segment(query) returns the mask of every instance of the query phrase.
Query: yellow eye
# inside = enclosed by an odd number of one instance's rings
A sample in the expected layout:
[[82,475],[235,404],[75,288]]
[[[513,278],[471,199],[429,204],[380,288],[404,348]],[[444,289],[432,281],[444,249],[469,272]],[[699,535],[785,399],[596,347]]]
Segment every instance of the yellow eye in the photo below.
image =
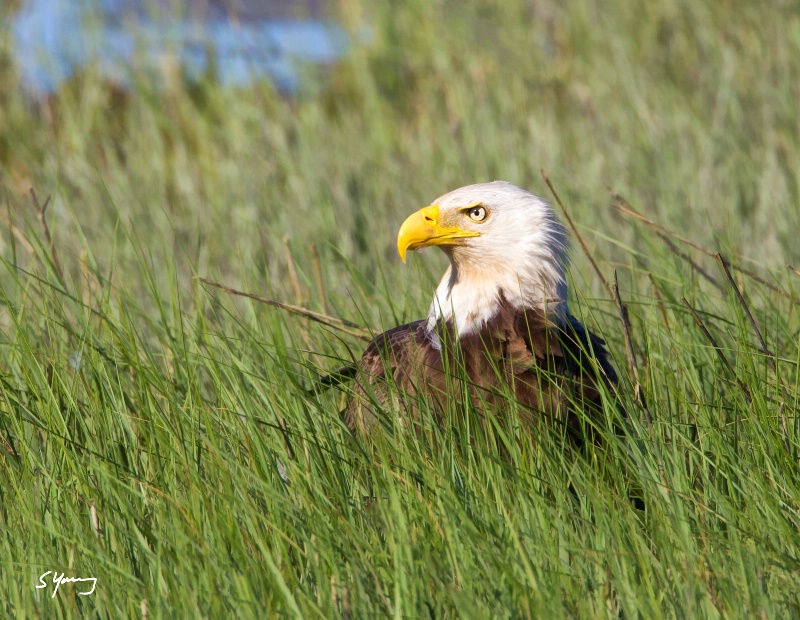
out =
[[477,222],[481,222],[486,219],[487,215],[487,211],[485,207],[481,206],[474,206],[468,210],[468,215],[472,221]]

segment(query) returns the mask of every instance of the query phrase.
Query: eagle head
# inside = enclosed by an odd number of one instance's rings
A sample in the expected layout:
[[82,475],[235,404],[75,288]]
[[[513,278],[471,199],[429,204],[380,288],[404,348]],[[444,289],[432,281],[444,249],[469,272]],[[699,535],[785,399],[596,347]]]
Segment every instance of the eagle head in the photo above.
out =
[[540,308],[548,315],[567,316],[566,273],[569,241],[566,230],[546,201],[511,183],[497,181],[466,186],[449,192],[407,218],[400,228],[397,240],[400,257],[405,262],[407,251],[438,245],[450,259],[450,265],[437,289],[429,312],[428,325],[431,331],[440,321],[454,323],[460,335],[465,335],[482,329],[508,303],[514,308]]

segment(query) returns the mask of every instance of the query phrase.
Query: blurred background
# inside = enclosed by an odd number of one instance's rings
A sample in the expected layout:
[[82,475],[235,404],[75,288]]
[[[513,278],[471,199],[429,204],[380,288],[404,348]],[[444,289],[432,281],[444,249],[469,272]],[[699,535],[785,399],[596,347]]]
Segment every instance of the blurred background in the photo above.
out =
[[[425,305],[431,287],[419,286],[420,277],[433,279],[445,265],[437,255],[400,270],[393,243],[398,225],[409,212],[462,184],[502,178],[552,199],[539,172],[546,169],[606,272],[620,265],[647,270],[652,256],[663,260],[632,222],[610,210],[607,186],[619,192],[647,216],[709,248],[736,252],[769,270],[798,260],[800,249],[795,239],[800,222],[800,22],[796,3],[702,2],[671,0],[647,6],[575,0],[454,1],[240,0],[15,0],[0,7],[0,199],[9,226],[35,217],[28,190],[53,196],[48,216],[68,272],[77,273],[80,255],[87,254],[91,268],[135,289],[141,260],[171,274],[162,284],[188,288],[195,273],[258,290],[281,289],[290,268],[300,272],[292,296],[311,303],[311,243],[320,258],[325,284],[339,294],[348,313],[351,271],[363,276],[366,297],[380,292],[381,270],[391,269],[392,286],[404,287],[412,315]],[[7,229],[0,237],[1,254],[24,266],[27,254]],[[592,275],[578,255],[582,279]]]
[[144,73],[165,81],[179,76],[196,83],[206,74],[222,85],[247,86],[266,78],[282,93],[297,93],[303,85],[301,63],[325,65],[341,59],[348,45],[347,33],[333,21],[325,20],[324,4],[319,0],[273,0],[265,3],[252,0],[203,0],[179,4],[162,0],[30,0],[21,5],[13,20],[14,54],[24,88],[35,95],[52,94],[77,72],[94,65],[101,77],[128,91],[135,85],[134,72]]

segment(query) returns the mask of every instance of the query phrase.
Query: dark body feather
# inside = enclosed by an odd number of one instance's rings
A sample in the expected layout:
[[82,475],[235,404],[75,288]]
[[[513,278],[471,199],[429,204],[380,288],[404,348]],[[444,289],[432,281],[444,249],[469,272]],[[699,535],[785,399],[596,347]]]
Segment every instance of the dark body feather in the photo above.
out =
[[368,346],[359,363],[354,390],[346,409],[346,421],[351,430],[369,431],[378,424],[376,405],[383,407],[394,404],[404,417],[413,423],[418,416],[420,402],[424,399],[433,411],[444,412],[451,403],[461,403],[466,395],[477,407],[491,407],[507,401],[509,392],[521,404],[520,411],[531,422],[543,416],[552,417],[565,423],[572,434],[577,433],[580,423],[574,411],[578,407],[599,407],[601,399],[600,385],[615,386],[617,378],[603,340],[590,332],[572,315],[559,323],[547,320],[541,310],[513,310],[506,304],[501,304],[499,312],[480,332],[459,338],[448,324],[439,324],[437,331],[441,345],[438,349],[425,321],[418,321],[397,327],[380,335]]

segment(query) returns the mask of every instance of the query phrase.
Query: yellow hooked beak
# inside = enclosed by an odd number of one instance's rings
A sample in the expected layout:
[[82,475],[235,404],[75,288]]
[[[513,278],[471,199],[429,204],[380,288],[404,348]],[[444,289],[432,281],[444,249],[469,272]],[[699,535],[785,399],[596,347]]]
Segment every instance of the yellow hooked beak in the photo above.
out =
[[406,262],[406,251],[437,245],[456,245],[459,239],[479,236],[480,232],[465,230],[457,226],[442,226],[439,222],[439,207],[435,204],[424,208],[414,213],[406,219],[399,230],[397,244],[401,261]]

